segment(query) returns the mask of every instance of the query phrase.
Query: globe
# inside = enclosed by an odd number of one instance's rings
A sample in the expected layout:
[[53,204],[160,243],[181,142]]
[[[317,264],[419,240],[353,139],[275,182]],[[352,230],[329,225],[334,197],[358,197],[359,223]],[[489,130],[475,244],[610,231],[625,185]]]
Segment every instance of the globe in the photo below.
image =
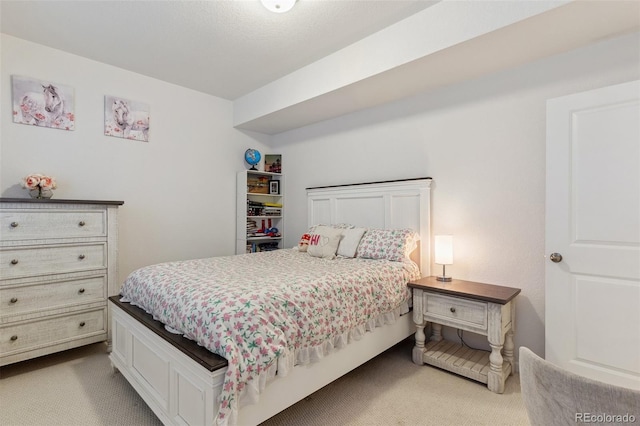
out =
[[261,155],[260,152],[254,149],[248,149],[247,151],[246,149],[244,156],[245,156],[245,160],[248,164],[252,166],[249,170],[257,170],[255,166],[259,163],[261,159]]

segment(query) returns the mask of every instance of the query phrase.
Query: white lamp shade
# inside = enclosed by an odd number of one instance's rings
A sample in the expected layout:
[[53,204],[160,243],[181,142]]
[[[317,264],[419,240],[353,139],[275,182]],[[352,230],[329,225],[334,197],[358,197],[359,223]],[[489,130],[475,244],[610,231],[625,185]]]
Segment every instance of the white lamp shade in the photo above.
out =
[[435,238],[435,263],[443,265],[449,265],[453,264],[453,239],[452,235],[436,235]]
[[283,13],[288,11],[292,9],[295,4],[297,0],[261,0],[261,2],[265,8],[272,12],[279,13]]

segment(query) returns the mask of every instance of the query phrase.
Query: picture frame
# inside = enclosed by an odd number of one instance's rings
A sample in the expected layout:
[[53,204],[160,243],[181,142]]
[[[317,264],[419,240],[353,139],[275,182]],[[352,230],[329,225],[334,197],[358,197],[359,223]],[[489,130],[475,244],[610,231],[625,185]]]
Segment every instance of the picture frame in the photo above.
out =
[[150,112],[149,105],[145,103],[108,95],[104,95],[104,135],[125,139],[149,142],[150,116]]
[[13,122],[16,123],[71,131],[75,130],[75,95],[73,87],[23,76],[11,75],[12,83]]
[[280,194],[279,180],[270,180],[269,183],[269,194],[273,195],[277,195]]
[[278,154],[266,154],[264,162],[264,171],[274,173],[282,173],[281,163],[282,159],[282,155]]

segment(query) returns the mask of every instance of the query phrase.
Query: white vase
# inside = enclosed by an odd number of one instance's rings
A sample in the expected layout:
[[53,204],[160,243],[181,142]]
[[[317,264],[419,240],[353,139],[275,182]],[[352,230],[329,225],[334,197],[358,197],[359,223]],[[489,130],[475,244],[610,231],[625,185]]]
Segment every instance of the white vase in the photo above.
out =
[[29,193],[32,198],[41,199],[48,199],[52,198],[53,192],[53,190],[49,188],[37,188],[29,190]]

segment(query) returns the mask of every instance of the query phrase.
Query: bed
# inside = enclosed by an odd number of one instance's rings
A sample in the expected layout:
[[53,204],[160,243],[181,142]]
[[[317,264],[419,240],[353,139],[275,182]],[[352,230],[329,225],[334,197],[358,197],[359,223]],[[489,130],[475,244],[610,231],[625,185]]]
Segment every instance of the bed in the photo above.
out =
[[[121,300],[111,300],[113,347],[110,357],[113,367],[121,372],[165,424],[258,424],[358,366],[412,334],[414,329],[408,309],[411,300],[405,281],[429,273],[429,210],[430,178],[315,188],[307,189],[308,225],[323,224],[309,229],[313,238],[339,235],[343,242],[353,225],[368,228],[358,247],[364,255],[352,258],[317,255],[319,246],[309,248],[309,254],[292,248],[269,252],[167,263],[139,269],[129,276],[123,287]],[[375,253],[389,240],[376,239],[375,235],[395,238],[399,231],[407,243],[402,250],[411,260],[402,257],[387,259],[392,251],[382,247],[382,257]],[[233,283],[232,287],[217,286],[224,281]],[[224,356],[214,356],[203,348]]]

